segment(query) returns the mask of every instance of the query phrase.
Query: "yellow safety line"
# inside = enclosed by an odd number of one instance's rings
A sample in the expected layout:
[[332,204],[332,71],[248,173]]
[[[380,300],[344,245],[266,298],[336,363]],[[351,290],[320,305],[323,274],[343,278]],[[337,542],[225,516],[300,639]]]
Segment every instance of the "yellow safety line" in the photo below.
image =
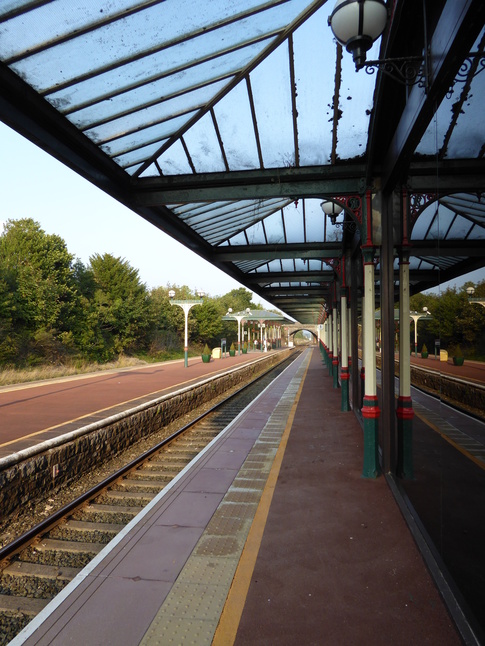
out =
[[310,363],[309,361],[297,394],[291,409],[285,429],[264,489],[233,580],[221,617],[212,642],[212,646],[229,646],[234,643],[251,581],[252,576],[259,551],[272,499],[298,404],[303,386]]
[[472,454],[466,449],[446,435],[437,425],[432,422],[426,417],[415,410],[415,415],[418,417],[433,430],[439,434],[442,438],[483,470],[485,470],[485,465],[484,461],[476,457]]

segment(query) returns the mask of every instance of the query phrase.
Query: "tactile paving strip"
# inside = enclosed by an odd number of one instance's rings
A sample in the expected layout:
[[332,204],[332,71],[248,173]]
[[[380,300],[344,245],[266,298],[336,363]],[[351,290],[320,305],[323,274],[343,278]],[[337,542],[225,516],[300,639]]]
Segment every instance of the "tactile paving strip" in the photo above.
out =
[[211,644],[243,549],[292,407],[310,358],[308,354],[295,374],[218,508],[212,518],[166,599],[141,642],[141,646],[177,644],[202,646]]

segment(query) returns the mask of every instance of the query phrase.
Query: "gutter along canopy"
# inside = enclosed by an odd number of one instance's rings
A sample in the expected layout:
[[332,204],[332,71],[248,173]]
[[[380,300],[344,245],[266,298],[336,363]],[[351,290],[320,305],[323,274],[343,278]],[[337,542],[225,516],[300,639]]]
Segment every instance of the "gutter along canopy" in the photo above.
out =
[[[409,198],[410,278],[415,293],[485,265],[481,247],[485,234],[485,140],[483,59],[475,57],[462,68],[470,52],[484,52],[484,10],[481,1],[440,0],[429,4],[425,22],[420,1],[398,0],[388,3],[391,17],[383,36],[368,54],[368,59],[421,55],[426,41],[431,52],[426,87],[402,85],[382,72],[355,71],[351,56],[336,44],[327,20],[335,4],[320,0],[210,0],[116,0],[106,3],[66,0],[8,0],[0,7],[0,118],[103,190],[303,324],[317,324],[328,301],[334,297],[341,258],[354,255],[361,244],[361,223],[345,200],[356,196],[364,202],[365,192],[400,193],[405,186]],[[321,202],[336,197],[347,205],[336,225],[322,212]],[[379,245],[380,221],[377,215],[374,244]]]

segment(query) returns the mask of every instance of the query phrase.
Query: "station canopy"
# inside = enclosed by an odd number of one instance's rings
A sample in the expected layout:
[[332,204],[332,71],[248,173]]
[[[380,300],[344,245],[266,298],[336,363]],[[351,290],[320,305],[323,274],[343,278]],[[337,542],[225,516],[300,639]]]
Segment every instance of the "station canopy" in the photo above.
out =
[[269,325],[274,324],[290,324],[294,321],[280,314],[266,310],[248,309],[238,312],[228,312],[224,317],[223,315],[222,320],[235,320],[239,319],[247,323],[264,323]]
[[[336,225],[322,211],[321,202],[334,198],[363,197],[366,190],[409,195],[411,233],[410,277],[412,292],[420,291],[485,265],[485,163],[485,79],[483,59],[485,10],[483,0],[391,0],[388,4],[389,19],[383,34],[367,54],[368,60],[427,56],[425,82],[412,84],[381,69],[356,71],[351,55],[337,42],[327,22],[335,3],[322,0],[109,0],[3,0],[0,6],[0,119],[144,218],[179,241],[302,324],[317,323],[332,292],[338,260],[360,246],[360,229],[345,209]],[[379,265],[377,261],[376,289],[379,293]]]

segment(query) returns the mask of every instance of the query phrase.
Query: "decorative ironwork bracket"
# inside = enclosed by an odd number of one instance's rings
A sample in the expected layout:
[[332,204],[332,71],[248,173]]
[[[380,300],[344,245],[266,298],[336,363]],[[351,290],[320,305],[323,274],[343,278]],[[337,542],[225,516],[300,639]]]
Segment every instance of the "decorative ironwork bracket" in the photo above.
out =
[[438,200],[438,195],[435,193],[409,193],[409,201],[410,223],[410,230],[412,230],[419,216],[426,207],[433,201]]
[[334,226],[351,231],[355,231],[357,227],[357,223],[362,227],[362,201],[360,196],[356,195],[351,195],[347,196],[336,196],[332,198],[335,203],[347,210],[352,212],[353,220],[345,220],[341,222],[335,222]]
[[365,62],[364,67],[367,74],[372,75],[378,70],[382,72],[394,80],[405,86],[410,86],[417,85],[424,88],[427,86],[427,78],[425,64],[425,58],[418,56],[416,57],[405,57],[392,59],[372,60]]
[[[393,58],[387,59],[366,61],[363,66],[367,74],[372,75],[378,70],[404,86],[412,86],[417,85],[422,88],[428,88],[428,76],[427,71],[426,58],[422,56],[411,57]],[[485,53],[481,52],[470,52],[461,65],[453,82],[453,85],[457,83],[465,83],[476,76],[485,69]],[[451,88],[448,94],[453,93]]]

